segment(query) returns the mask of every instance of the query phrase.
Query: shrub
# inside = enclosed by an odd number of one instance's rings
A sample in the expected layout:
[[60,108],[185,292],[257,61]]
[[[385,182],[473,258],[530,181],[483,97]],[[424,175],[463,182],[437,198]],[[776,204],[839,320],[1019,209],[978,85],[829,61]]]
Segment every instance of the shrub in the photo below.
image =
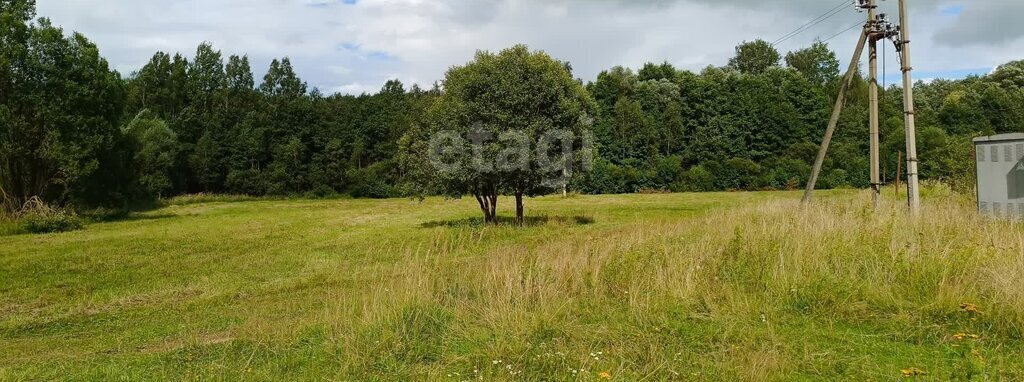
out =
[[669,156],[660,158],[656,163],[654,180],[657,188],[669,188],[683,178],[685,171],[685,169],[682,158],[678,156]]
[[383,199],[391,197],[395,194],[394,193],[391,186],[382,180],[370,180],[366,181],[360,182],[353,187],[350,193],[352,197],[359,198],[364,198]]
[[595,163],[593,169],[587,173],[579,186],[581,190],[589,194],[617,194],[638,192],[644,189],[663,188],[663,186],[655,184],[652,180],[653,171],[649,172],[642,169],[643,163],[635,162],[629,162],[617,165],[603,159],[598,159]]
[[21,222],[22,226],[27,232],[36,234],[64,232],[77,230],[83,228],[83,223],[81,219],[72,212],[64,210],[60,210],[50,213],[41,214],[39,213],[33,213],[26,215],[21,218]]
[[822,189],[828,189],[850,187],[849,175],[844,169],[835,169],[823,173],[820,178],[817,188]]
[[259,196],[266,195],[270,187],[266,175],[255,169],[247,169],[243,170],[233,170],[227,175],[226,184],[227,190],[232,193],[254,196]]
[[728,190],[754,190],[763,188],[765,185],[761,184],[762,180],[761,175],[762,169],[758,164],[748,159],[742,158],[731,158],[725,162],[721,170],[717,175],[718,187]]
[[24,206],[19,214],[19,219],[21,227],[27,232],[36,234],[47,233],[65,232],[80,229],[84,226],[82,219],[72,211],[60,208],[56,208],[46,205],[42,200],[37,197],[32,197]]
[[793,190],[801,188],[806,183],[811,170],[811,166],[800,160],[788,158],[772,159],[764,161],[761,165],[762,169],[765,169],[764,178],[764,182],[770,187],[776,189]]
[[715,176],[702,165],[698,165],[685,172],[682,177],[679,183],[673,186],[673,190],[693,192],[705,192],[715,190]]
[[393,174],[395,170],[394,164],[389,162],[380,162],[362,169],[353,170],[351,173],[351,184],[349,192],[352,197],[359,198],[371,198],[380,199],[394,197],[400,195],[400,190],[396,191],[391,182],[394,178]]
[[337,192],[331,187],[326,185],[320,184],[315,187],[311,190],[305,193],[304,197],[310,199],[322,199],[329,198],[337,196]]

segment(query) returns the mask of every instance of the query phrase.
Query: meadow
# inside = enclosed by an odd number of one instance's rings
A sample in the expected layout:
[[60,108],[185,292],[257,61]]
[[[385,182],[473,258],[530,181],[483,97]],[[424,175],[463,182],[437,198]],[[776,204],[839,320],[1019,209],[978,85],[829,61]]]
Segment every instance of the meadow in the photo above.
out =
[[[475,200],[255,200],[227,198],[179,198],[160,209],[62,234],[30,235],[0,231],[0,357],[0,380],[195,380],[520,380],[573,381],[614,380],[877,380],[1024,380],[1024,224],[977,217],[970,199],[940,190],[927,192],[922,217],[910,221],[897,201],[888,200],[874,213],[862,191],[824,191],[812,206],[800,207],[798,193],[784,192],[545,197],[527,200],[527,227],[481,225]],[[503,197],[498,213],[513,216],[511,201]]]

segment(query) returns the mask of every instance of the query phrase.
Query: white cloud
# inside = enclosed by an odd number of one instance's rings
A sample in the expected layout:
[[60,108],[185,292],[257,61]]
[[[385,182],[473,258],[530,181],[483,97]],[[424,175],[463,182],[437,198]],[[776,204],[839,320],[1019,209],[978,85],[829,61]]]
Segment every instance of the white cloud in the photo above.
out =
[[380,90],[382,87],[375,85],[370,85],[359,83],[352,83],[331,87],[327,89],[328,93],[335,93],[352,94],[356,95],[364,93],[374,93]]
[[[738,42],[760,38],[772,41],[839,3],[820,0],[603,0],[358,0],[352,5],[340,0],[211,0],[207,1],[107,0],[99,4],[91,0],[38,0],[39,14],[70,30],[80,31],[96,42],[115,68],[125,73],[140,68],[156,50],[191,54],[201,41],[210,41],[225,54],[249,54],[258,78],[272,58],[288,55],[305,81],[326,91],[356,93],[377,91],[391,77],[428,87],[450,67],[470,60],[477,49],[497,50],[520,42],[572,63],[578,77],[591,81],[599,71],[618,65],[637,67],[648,61],[668,61],[682,68],[698,70],[708,65],[724,65]],[[913,1],[913,50],[916,70],[938,73],[975,68],[989,68],[1019,57],[1024,41],[1006,27],[1005,36],[985,44],[945,39],[946,30],[967,30],[985,23],[983,16],[1002,8],[955,0]],[[806,46],[817,37],[828,38],[865,16],[849,9],[778,46],[784,51]],[[848,60],[856,34],[855,30],[830,41],[844,62]],[[944,7],[962,3],[964,10],[960,15],[943,14]],[[883,10],[895,16],[896,1],[881,2]],[[897,65],[890,47],[890,65]]]

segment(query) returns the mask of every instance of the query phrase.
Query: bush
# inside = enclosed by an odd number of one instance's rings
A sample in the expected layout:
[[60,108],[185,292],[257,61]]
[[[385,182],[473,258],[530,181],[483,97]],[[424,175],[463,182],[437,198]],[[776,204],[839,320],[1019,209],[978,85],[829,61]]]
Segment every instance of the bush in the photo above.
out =
[[266,195],[270,185],[268,184],[267,177],[259,171],[254,169],[247,169],[243,170],[232,170],[228,175],[226,181],[227,190],[232,193],[253,196],[261,196]]
[[669,188],[683,178],[685,171],[682,157],[676,156],[668,156],[660,158],[656,163],[654,180],[657,188]]
[[392,197],[394,194],[392,187],[384,181],[378,180],[370,180],[357,183],[352,189],[350,193],[353,198],[364,198],[383,199]]
[[664,188],[653,183],[650,174],[641,168],[642,163],[625,163],[619,166],[603,159],[598,159],[595,163],[593,169],[586,174],[578,188],[589,194],[615,194],[634,193],[644,189]]
[[304,197],[310,199],[322,199],[329,198],[337,196],[337,192],[331,187],[326,185],[320,184],[304,194]]
[[698,165],[685,172],[682,176],[678,184],[673,185],[672,189],[676,191],[699,192],[715,191],[715,176],[702,165]]
[[823,173],[821,176],[817,186],[818,189],[830,189],[850,187],[849,175],[844,169],[836,169]]
[[811,166],[800,160],[789,158],[783,158],[781,159],[771,159],[764,161],[760,166],[765,170],[763,182],[773,189],[794,190],[801,188],[806,183],[811,170]]
[[351,184],[349,192],[352,197],[359,198],[370,198],[381,199],[399,196],[400,192],[395,190],[390,181],[395,178],[393,175],[395,168],[394,164],[389,162],[380,162],[362,169],[353,170],[351,173]]
[[718,186],[723,189],[730,190],[757,190],[765,187],[766,185],[762,184],[763,178],[761,177],[762,169],[758,164],[748,159],[742,158],[731,158],[725,162],[721,170],[717,175]]
[[22,228],[27,232],[37,234],[64,232],[77,230],[83,227],[83,221],[73,212],[62,209],[55,209],[47,207],[45,209],[33,210],[21,216],[20,220]]

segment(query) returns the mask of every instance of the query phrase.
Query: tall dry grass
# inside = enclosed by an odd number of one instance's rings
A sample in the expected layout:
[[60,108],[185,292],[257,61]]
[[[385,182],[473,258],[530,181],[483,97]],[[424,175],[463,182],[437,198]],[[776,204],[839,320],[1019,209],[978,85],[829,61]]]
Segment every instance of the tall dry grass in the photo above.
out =
[[[1024,228],[1021,224],[978,217],[970,202],[951,194],[930,195],[919,219],[910,218],[901,204],[887,201],[877,213],[868,206],[866,193],[853,198],[829,199],[804,208],[794,201],[774,201],[711,213],[693,220],[637,223],[597,236],[564,237],[533,245],[511,245],[482,253],[454,256],[477,237],[471,230],[440,229],[431,246],[408,249],[399,267],[382,267],[370,293],[363,296],[331,295],[332,307],[323,319],[355,368],[353,372],[387,372],[411,365],[429,365],[427,373],[443,374],[446,367],[488,373],[492,376],[545,378],[579,368],[619,368],[634,371],[633,377],[672,375],[671,362],[685,356],[670,350],[677,339],[697,336],[696,344],[709,360],[689,360],[717,376],[729,375],[746,380],[764,380],[795,371],[810,362],[783,332],[782,324],[807,320],[832,324],[886,328],[890,340],[912,342],[942,341],[954,329],[1017,341],[1024,332]],[[603,365],[587,349],[614,349],[631,364]],[[536,350],[537,343],[562,350],[554,353]],[[480,349],[461,354],[451,349],[461,347]],[[522,360],[507,360],[509,354],[522,355]],[[754,324],[769,324],[767,332]]]

